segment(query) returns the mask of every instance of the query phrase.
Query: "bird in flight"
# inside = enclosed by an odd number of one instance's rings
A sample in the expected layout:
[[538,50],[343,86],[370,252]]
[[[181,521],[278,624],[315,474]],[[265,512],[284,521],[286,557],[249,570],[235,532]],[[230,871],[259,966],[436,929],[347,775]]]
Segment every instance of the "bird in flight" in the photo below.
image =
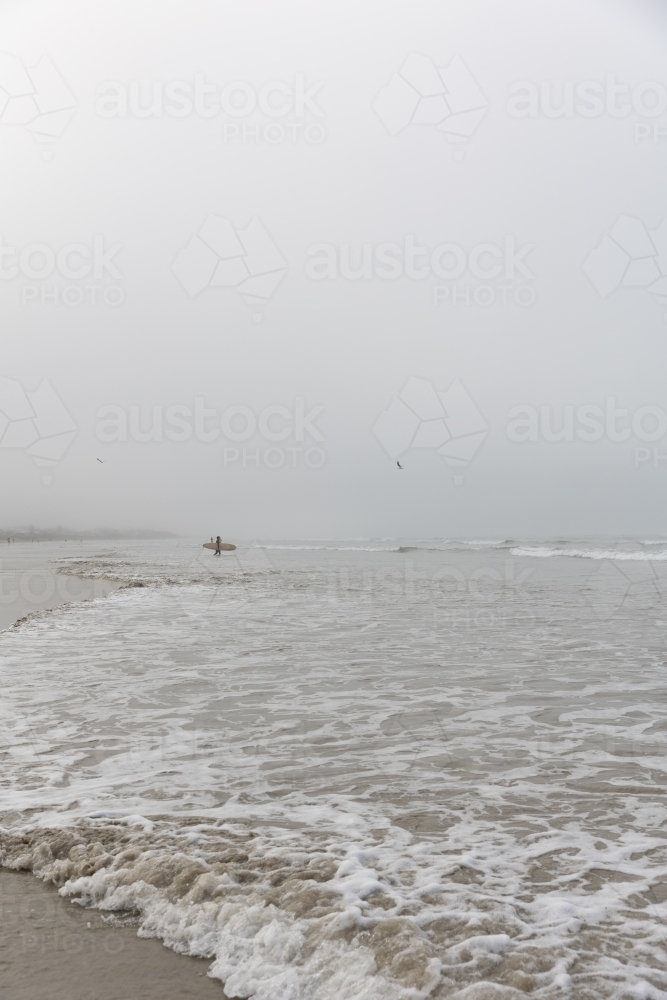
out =
[[402,466],[399,461],[396,462],[398,469],[403,470],[404,468],[403,464]]
[[97,457],[97,461],[101,463],[101,464],[105,464],[105,461],[107,460],[102,460],[98,458]]

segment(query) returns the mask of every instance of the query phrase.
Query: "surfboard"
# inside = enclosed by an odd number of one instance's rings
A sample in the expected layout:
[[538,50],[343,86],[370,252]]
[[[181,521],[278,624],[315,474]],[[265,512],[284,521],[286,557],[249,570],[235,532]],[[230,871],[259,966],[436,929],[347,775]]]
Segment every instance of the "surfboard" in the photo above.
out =
[[[220,543],[220,551],[232,551],[236,549],[235,545],[231,543]],[[217,550],[218,547],[216,542],[206,542],[208,543],[203,543],[203,547],[209,549],[213,550]]]

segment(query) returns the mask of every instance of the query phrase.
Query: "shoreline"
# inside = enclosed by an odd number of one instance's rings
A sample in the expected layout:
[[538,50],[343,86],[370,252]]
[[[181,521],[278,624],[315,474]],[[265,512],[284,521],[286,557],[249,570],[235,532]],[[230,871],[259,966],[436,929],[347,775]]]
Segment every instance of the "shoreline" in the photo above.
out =
[[0,631],[10,628],[33,613],[55,609],[69,603],[92,600],[105,597],[124,586],[121,582],[105,579],[90,579],[60,571],[50,558],[30,553],[10,554],[0,559]]
[[[59,895],[57,888],[30,872],[19,872],[0,865],[0,914],[2,918],[0,936],[0,996],[9,1000],[50,1000],[55,994],[72,1000],[168,1000],[172,997],[186,1000],[227,999],[221,981],[206,976],[211,960],[181,955],[165,946],[160,939],[138,938],[136,926],[108,923],[99,910],[83,907]],[[28,617],[72,603],[103,598],[127,585],[109,579],[91,579],[60,572],[49,558],[12,553],[0,561],[0,632],[18,625]]]

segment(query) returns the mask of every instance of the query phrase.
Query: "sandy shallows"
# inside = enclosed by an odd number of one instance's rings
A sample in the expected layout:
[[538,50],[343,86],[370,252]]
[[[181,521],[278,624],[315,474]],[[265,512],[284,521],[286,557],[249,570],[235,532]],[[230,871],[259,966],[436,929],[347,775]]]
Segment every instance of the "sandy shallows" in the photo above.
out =
[[42,611],[49,610],[74,601],[87,601],[107,596],[122,586],[119,582],[101,579],[84,579],[60,573],[47,560],[30,559],[26,557],[9,559],[0,557],[0,630],[5,629],[24,617]]
[[166,949],[159,941],[137,938],[135,927],[110,925],[104,921],[99,911],[87,910],[59,896],[55,888],[44,884],[31,875],[0,870],[0,1000],[116,1000],[200,1000],[226,1000],[221,983],[205,976],[210,962],[178,955]]

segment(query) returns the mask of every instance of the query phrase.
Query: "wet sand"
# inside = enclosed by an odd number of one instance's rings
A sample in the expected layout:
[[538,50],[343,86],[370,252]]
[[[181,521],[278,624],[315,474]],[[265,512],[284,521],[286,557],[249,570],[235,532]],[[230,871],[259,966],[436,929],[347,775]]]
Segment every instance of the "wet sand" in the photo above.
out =
[[12,550],[9,554],[1,553],[0,558],[0,630],[8,628],[15,622],[32,613],[54,608],[73,601],[90,600],[107,596],[122,585],[114,581],[85,579],[59,573],[56,566],[45,557],[32,553],[16,552]]
[[113,926],[105,922],[100,911],[86,909],[59,896],[55,887],[43,883],[32,875],[0,869],[0,1000],[184,1000],[204,998],[226,1000],[221,982],[207,977],[208,961],[179,955],[165,948],[159,940],[139,939],[133,926]]

